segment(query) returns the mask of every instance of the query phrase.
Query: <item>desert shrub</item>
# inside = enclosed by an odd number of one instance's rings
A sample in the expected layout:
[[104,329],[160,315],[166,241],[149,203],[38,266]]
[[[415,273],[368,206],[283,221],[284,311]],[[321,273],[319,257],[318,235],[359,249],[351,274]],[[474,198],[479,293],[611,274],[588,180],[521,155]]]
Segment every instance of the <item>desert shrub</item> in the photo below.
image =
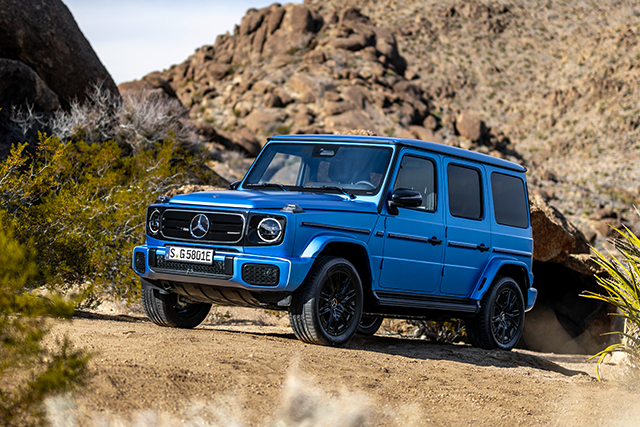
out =
[[17,224],[16,235],[21,242],[32,242],[37,251],[37,261],[40,271],[38,283],[66,287],[83,282],[91,282],[97,292],[106,292],[115,297],[136,298],[137,281],[130,267],[131,251],[134,245],[143,241],[145,208],[160,194],[179,185],[204,182],[217,183],[216,176],[198,160],[170,140],[155,143],[130,155],[123,154],[123,149],[113,140],[91,145],[81,142],[63,142],[57,137],[48,137],[41,134],[38,146],[32,153],[25,150],[26,144],[14,146],[9,157],[0,164],[0,207],[15,219]]
[[11,120],[20,127],[24,136],[33,133],[33,129],[44,130],[62,140],[83,141],[88,144],[101,143],[111,140],[117,142],[120,147],[137,152],[150,148],[159,141],[171,139],[178,145],[188,147],[197,146],[199,141],[195,126],[185,119],[188,118],[188,112],[178,100],[159,96],[149,96],[144,93],[123,98],[99,86],[95,86],[88,91],[87,102],[73,102],[69,111],[59,110],[52,115],[39,115],[28,108],[23,108],[12,111]]
[[55,296],[42,297],[25,291],[38,273],[33,252],[17,241],[11,219],[5,214],[0,214],[0,305],[0,426],[19,426],[42,425],[44,421],[44,411],[43,402],[49,396],[71,389],[84,381],[86,377],[88,356],[81,351],[73,349],[70,342],[65,338],[53,344],[44,342],[48,329],[48,316],[68,318],[73,314],[74,303]]
[[609,253],[609,257],[594,249],[594,261],[603,268],[606,274],[596,277],[599,285],[605,290],[605,295],[587,291],[584,296],[609,303],[618,310],[611,315],[619,316],[624,319],[624,331],[611,332],[622,337],[621,342],[613,344],[596,354],[593,358],[598,358],[597,375],[600,380],[600,365],[608,355],[618,352],[626,354],[626,361],[629,373],[636,377],[640,377],[640,239],[627,228],[615,229],[620,237],[613,241],[619,257]]

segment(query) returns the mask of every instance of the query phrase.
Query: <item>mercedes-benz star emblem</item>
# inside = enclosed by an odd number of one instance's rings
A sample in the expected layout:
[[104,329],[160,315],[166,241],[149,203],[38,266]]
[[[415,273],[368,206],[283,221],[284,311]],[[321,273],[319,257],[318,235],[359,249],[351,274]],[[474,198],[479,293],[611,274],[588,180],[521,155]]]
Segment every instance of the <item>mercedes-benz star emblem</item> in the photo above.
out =
[[197,214],[192,220],[190,224],[190,232],[193,237],[199,239],[203,238],[207,234],[209,230],[210,224],[208,219],[206,215],[202,214]]

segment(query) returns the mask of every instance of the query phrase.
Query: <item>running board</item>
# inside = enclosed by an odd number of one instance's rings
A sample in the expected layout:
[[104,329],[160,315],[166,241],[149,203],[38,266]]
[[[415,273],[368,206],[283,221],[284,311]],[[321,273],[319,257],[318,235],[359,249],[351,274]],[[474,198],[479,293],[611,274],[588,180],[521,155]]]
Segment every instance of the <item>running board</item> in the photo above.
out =
[[472,300],[455,300],[439,299],[419,294],[400,293],[392,292],[378,291],[376,295],[379,305],[385,306],[406,307],[433,310],[476,314],[480,308],[480,302]]

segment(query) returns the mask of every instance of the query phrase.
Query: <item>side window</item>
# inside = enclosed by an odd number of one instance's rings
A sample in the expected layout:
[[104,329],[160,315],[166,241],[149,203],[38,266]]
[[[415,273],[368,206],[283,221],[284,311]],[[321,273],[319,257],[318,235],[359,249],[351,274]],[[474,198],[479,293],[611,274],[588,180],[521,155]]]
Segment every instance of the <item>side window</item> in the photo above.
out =
[[403,157],[395,184],[394,189],[402,188],[415,190],[421,193],[422,197],[422,204],[418,209],[430,212],[435,212],[437,207],[437,195],[435,173],[435,166],[433,161],[426,159],[407,155]]
[[482,219],[483,215],[482,190],[480,172],[476,169],[459,165],[449,164],[447,169],[448,183],[449,209],[451,216],[477,220]]
[[500,173],[493,173],[491,176],[491,182],[495,219],[498,224],[522,228],[528,228],[528,206],[524,184],[520,178]]

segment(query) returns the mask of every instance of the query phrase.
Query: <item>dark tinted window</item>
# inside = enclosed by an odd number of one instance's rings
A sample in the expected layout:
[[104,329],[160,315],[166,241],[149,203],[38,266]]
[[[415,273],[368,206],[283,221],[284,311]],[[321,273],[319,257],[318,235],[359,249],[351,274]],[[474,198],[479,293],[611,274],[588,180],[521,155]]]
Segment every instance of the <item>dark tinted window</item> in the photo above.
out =
[[416,190],[422,194],[422,204],[418,209],[434,212],[437,206],[435,171],[434,163],[430,160],[411,156],[405,156],[402,160],[399,172],[395,183],[394,190],[401,188]]
[[481,219],[483,215],[482,195],[480,174],[478,170],[466,167],[450,164],[447,169],[448,179],[449,211],[453,216],[471,219]]
[[524,182],[520,178],[499,173],[492,173],[491,180],[495,219],[498,224],[524,228],[528,227],[528,205],[525,191]]

